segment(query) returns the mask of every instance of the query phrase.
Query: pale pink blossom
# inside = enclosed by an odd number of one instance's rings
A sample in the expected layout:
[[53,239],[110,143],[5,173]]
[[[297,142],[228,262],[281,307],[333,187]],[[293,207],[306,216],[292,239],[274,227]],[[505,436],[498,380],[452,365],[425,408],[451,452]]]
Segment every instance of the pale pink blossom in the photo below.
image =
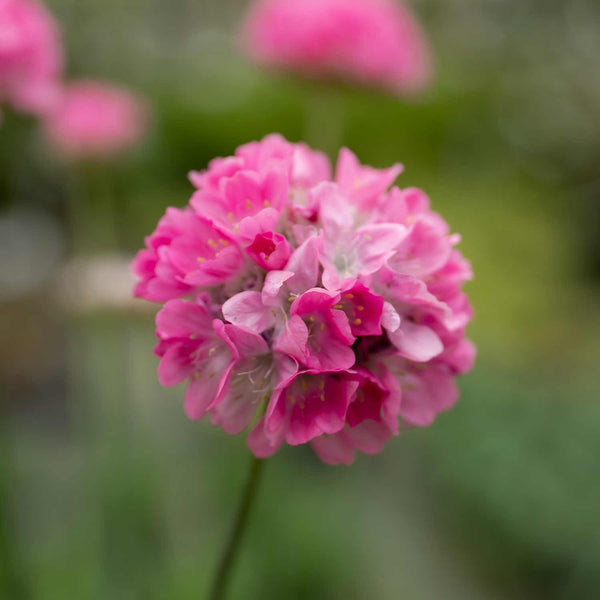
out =
[[53,107],[58,98],[63,65],[63,52],[57,24],[52,16],[42,3],[35,0],[0,0],[0,104],[6,102],[16,110],[42,116]]
[[149,114],[146,102],[129,91],[101,81],[81,80],[69,84],[64,88],[56,106],[45,121],[45,134],[50,144],[69,159],[105,159],[132,149],[141,141],[148,128]]
[[394,0],[257,0],[251,7],[245,21],[242,35],[244,47],[249,56],[261,64],[296,71],[308,76],[322,78],[333,77],[387,89],[397,94],[405,94],[421,90],[430,82],[432,69],[429,46],[419,23],[408,7]]
[[428,197],[420,190],[392,187],[400,167],[381,170],[363,166],[348,149],[341,152],[335,179],[324,157],[303,145],[289,143],[278,135],[239,148],[234,157],[213,160],[206,171],[190,174],[195,190],[190,205],[182,209],[169,208],[133,263],[137,296],[165,304],[157,318],[159,380],[166,386],[188,381],[185,399],[186,413],[195,420],[208,413],[212,422],[232,435],[249,428],[248,445],[257,457],[271,456],[283,445],[309,444],[326,463],[350,464],[357,453],[375,454],[404,426],[427,426],[458,401],[456,377],[472,369],[476,350],[464,333],[473,313],[462,285],[472,278],[471,267],[456,248],[459,241],[441,216],[431,210]]

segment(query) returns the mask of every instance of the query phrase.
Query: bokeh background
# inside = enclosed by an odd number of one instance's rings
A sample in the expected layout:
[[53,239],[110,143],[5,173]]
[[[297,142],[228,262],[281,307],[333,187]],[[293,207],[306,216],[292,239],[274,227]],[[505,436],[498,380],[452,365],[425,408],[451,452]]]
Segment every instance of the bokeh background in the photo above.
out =
[[[436,56],[437,81],[424,96],[407,103],[377,92],[320,85],[258,70],[240,57],[235,35],[247,3],[241,0],[48,0],[64,32],[71,76],[94,76],[121,83],[145,95],[154,108],[152,133],[137,151],[92,173],[66,167],[42,144],[36,123],[7,113],[0,129],[0,394],[0,597],[4,599],[202,599],[226,536],[249,461],[244,438],[226,436],[208,424],[188,422],[181,408],[182,389],[165,390],[156,383],[152,306],[127,301],[129,282],[121,271],[168,205],[183,206],[192,192],[185,173],[274,130],[334,154],[341,143],[350,146],[364,162],[382,167],[401,160],[406,168],[399,185],[423,187],[463,240],[462,251],[473,262],[476,278],[468,287],[477,315],[469,333],[480,349],[476,370],[461,381],[462,401],[427,430],[406,430],[377,457],[360,456],[352,468],[325,466],[307,448],[285,449],[269,462],[230,594],[236,599],[594,600],[600,597],[600,67],[600,6],[596,0],[423,0],[412,2],[430,36]],[[72,227],[73,200],[84,177],[93,210]],[[72,262],[77,237],[85,241],[86,261]]]

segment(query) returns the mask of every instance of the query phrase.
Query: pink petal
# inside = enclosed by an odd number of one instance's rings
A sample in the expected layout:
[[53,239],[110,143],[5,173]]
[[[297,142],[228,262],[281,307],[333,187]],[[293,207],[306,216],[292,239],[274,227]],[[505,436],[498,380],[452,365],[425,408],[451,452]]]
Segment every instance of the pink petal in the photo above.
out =
[[390,340],[396,347],[404,357],[417,362],[426,362],[439,355],[444,349],[443,344],[439,337],[431,328],[422,325],[418,325],[405,318],[398,329],[394,332],[389,333]]
[[385,302],[383,308],[382,319],[381,323],[384,328],[391,332],[395,331],[399,328],[401,321],[399,314],[389,302]]
[[169,300],[159,312],[156,317],[157,334],[162,338],[171,338],[195,336],[202,333],[212,332],[212,318],[205,306],[182,300]]
[[261,293],[254,291],[245,291],[237,294],[228,299],[223,305],[223,314],[226,320],[235,325],[245,327],[257,333],[261,333],[275,324],[275,318],[270,308],[264,305],[262,301]]
[[263,337],[253,331],[244,329],[236,326],[226,324],[224,328],[227,336],[239,354],[241,359],[269,353],[269,348]]
[[291,356],[302,362],[306,359],[306,347],[308,339],[308,328],[302,319],[298,316],[294,314],[287,322],[285,328],[278,338],[274,340],[273,348],[276,352],[280,352]]
[[276,453],[283,443],[284,439],[280,437],[274,440],[265,435],[264,419],[261,419],[249,434],[247,443],[254,456],[258,458],[267,458]]
[[384,423],[371,420],[364,420],[354,428],[349,427],[345,430],[345,434],[354,447],[367,454],[376,454],[382,451],[384,445],[392,435]]
[[194,365],[190,359],[190,345],[177,343],[169,347],[161,359],[158,369],[158,379],[162,386],[169,387],[176,386],[191,376],[195,369]]
[[185,407],[185,411],[189,419],[194,420],[200,420],[224,392],[232,366],[231,364],[225,371],[220,373],[212,369],[211,365],[207,365],[201,370],[196,372],[190,380],[186,389],[184,403]]
[[342,432],[332,435],[322,435],[316,438],[311,441],[311,446],[322,461],[328,464],[334,465],[338,464],[351,465],[354,461],[355,453],[351,443],[346,438]]
[[278,297],[285,283],[296,275],[291,271],[271,271],[267,273],[263,287],[262,294],[262,301],[267,306],[276,306],[278,303]]

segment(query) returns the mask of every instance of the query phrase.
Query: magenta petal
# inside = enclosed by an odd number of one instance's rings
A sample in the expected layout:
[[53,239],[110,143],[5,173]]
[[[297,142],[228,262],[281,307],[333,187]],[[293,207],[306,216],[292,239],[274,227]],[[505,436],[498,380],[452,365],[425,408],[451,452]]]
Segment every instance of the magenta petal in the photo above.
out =
[[245,327],[257,333],[261,333],[275,324],[275,318],[270,308],[264,305],[260,293],[253,291],[245,291],[237,294],[225,302],[222,309],[225,319],[235,325]]
[[211,409],[211,422],[215,425],[221,426],[225,432],[231,435],[236,435],[245,429],[250,423],[256,410],[256,406],[248,401],[248,397],[238,397],[229,391],[216,406]]
[[190,380],[186,389],[185,396],[185,411],[189,419],[194,420],[198,420],[202,418],[218,398],[226,382],[228,371],[220,374],[210,369],[210,367],[197,372]]
[[348,428],[345,432],[349,440],[355,448],[367,454],[376,454],[382,451],[384,445],[392,435],[384,423],[371,420],[366,420],[352,428]]
[[289,272],[293,272],[294,276],[288,283],[290,291],[297,293],[301,293],[317,284],[319,269],[319,260],[318,255],[321,242],[320,238],[312,237],[303,242],[292,254],[285,268]]
[[244,329],[233,325],[226,324],[224,328],[226,336],[236,349],[241,359],[269,353],[269,348],[263,337],[253,331]]
[[443,350],[443,344],[439,337],[429,326],[418,325],[405,318],[397,330],[389,333],[390,340],[404,357],[417,362],[426,362],[439,355]]
[[386,329],[391,332],[395,331],[400,327],[401,319],[398,313],[394,308],[391,303],[385,302],[383,307],[382,314],[381,325]]
[[375,225],[363,226],[356,231],[356,250],[361,271],[357,274],[366,275],[371,274],[378,270],[395,251],[407,234],[407,230],[404,226],[397,224],[377,224]]
[[267,437],[264,430],[264,419],[261,419],[257,425],[253,428],[248,437],[248,446],[256,458],[267,458],[276,453],[281,446],[284,440],[283,437],[273,440]]
[[421,219],[414,224],[409,233],[399,246],[395,255],[389,260],[388,265],[394,271],[402,274],[423,277],[432,273],[444,266],[450,257],[451,245],[445,231],[441,231],[435,223]]
[[204,305],[182,300],[169,300],[159,312],[156,317],[157,334],[162,338],[168,337],[171,338],[197,336],[203,333],[212,332],[212,317]]
[[355,454],[354,449],[352,445],[345,436],[343,431],[333,435],[322,435],[312,440],[311,445],[313,449],[322,461],[331,465],[343,464],[349,466],[354,462]]
[[286,264],[290,256],[292,250],[286,238],[282,235],[271,232],[261,233],[256,235],[252,244],[246,247],[246,252],[258,266],[266,270],[281,270]]
[[283,331],[278,338],[275,339],[273,346],[274,350],[293,357],[302,362],[306,361],[308,334],[308,328],[302,319],[297,316],[292,316],[288,321]]
[[430,367],[419,373],[409,374],[403,382],[403,393],[401,409],[401,416],[408,424],[416,426],[428,426],[432,424],[437,414],[451,408],[456,402],[458,398],[458,390],[451,374],[443,366],[438,365]]
[[294,276],[294,272],[290,271],[269,271],[266,276],[262,291],[262,300],[265,305],[270,307],[278,305],[278,297],[285,283]]
[[181,383],[191,376],[195,369],[190,357],[190,344],[178,343],[169,347],[161,359],[158,369],[158,375],[159,381],[163,386],[170,387],[175,386]]

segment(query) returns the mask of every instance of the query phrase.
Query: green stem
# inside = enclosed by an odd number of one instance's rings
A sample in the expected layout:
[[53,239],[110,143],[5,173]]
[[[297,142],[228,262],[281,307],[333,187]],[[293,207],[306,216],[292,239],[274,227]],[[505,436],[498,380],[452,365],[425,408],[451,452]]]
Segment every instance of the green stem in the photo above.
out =
[[25,600],[30,597],[30,591],[27,586],[24,565],[19,548],[16,543],[13,521],[9,504],[10,502],[9,495],[11,491],[11,454],[8,442],[6,438],[7,432],[6,428],[7,416],[3,410],[1,416],[3,420],[0,426],[0,597],[18,600]]
[[344,136],[346,109],[343,92],[336,85],[325,82],[313,82],[307,89],[304,141],[315,149],[323,151],[333,156],[337,155]]
[[96,254],[103,251],[114,251],[118,246],[117,223],[116,208],[111,188],[110,174],[105,164],[79,163],[71,166],[71,172],[68,203],[69,217],[73,241],[73,254],[77,255],[88,254]]
[[218,568],[213,584],[210,596],[210,600],[224,600],[227,586],[231,578],[231,571],[248,521],[248,517],[259,485],[264,460],[253,457],[251,467],[250,474],[239,505],[234,525],[226,546],[220,560]]

